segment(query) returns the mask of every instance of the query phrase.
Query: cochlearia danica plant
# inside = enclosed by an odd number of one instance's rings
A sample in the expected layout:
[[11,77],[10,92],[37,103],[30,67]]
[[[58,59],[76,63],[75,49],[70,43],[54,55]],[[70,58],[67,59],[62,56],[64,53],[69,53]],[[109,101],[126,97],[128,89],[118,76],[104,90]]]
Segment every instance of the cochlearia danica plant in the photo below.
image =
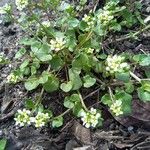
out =
[[[98,102],[107,107],[109,112],[114,116],[120,116],[129,115],[132,111],[131,105],[133,100],[133,96],[137,95],[140,100],[144,102],[150,102],[150,55],[144,51],[140,54],[132,54],[125,52],[118,52],[116,48],[112,46],[106,46],[107,40],[115,34],[119,34],[123,30],[129,31],[125,35],[117,40],[118,41],[129,39],[138,40],[138,35],[150,28],[150,24],[146,23],[144,16],[140,15],[139,11],[142,6],[139,2],[134,3],[132,7],[125,1],[124,2],[117,0],[107,0],[104,6],[99,6],[96,2],[93,8],[87,11],[86,9],[87,0],[80,0],[76,2],[72,2],[61,0],[41,0],[37,1],[27,0],[15,0],[15,5],[18,12],[19,13],[17,17],[14,16],[14,5],[7,4],[0,8],[0,13],[5,20],[13,22],[19,25],[26,34],[19,42],[20,48],[15,56],[16,61],[22,62],[7,76],[7,83],[11,84],[15,84],[23,81],[26,91],[36,91],[36,89],[41,89],[39,97],[34,100],[30,99],[26,100],[24,108],[18,110],[15,116],[16,125],[23,127],[31,125],[40,128],[50,123],[53,127],[59,127],[63,125],[63,117],[66,113],[70,113],[80,119],[83,124],[86,128],[95,128],[102,125],[103,119],[101,108],[96,105],[88,105],[85,103],[85,99],[92,101],[88,96],[89,95],[83,96],[82,88],[88,91],[99,91],[99,98]],[[42,96],[44,92],[50,93],[55,92],[60,92],[66,95],[63,101],[64,108],[67,110],[57,116],[49,108],[45,108],[42,104]],[[135,31],[131,30],[134,25],[138,25],[138,29]],[[0,55],[0,63],[7,61]],[[141,74],[137,74],[137,69],[141,69]],[[109,41],[111,45],[112,40]],[[65,74],[62,76],[59,74]]]

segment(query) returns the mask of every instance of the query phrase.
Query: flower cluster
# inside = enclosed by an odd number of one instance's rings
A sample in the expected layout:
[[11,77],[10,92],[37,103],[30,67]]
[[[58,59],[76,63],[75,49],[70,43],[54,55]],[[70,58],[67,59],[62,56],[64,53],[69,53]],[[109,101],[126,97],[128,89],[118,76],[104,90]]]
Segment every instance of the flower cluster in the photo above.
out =
[[16,125],[18,125],[22,127],[23,126],[32,124],[31,123],[31,119],[30,118],[31,112],[30,111],[25,109],[21,110],[19,108],[17,115],[15,116],[17,117],[13,119],[16,121]]
[[35,124],[35,127],[39,128],[37,127],[41,127],[45,126],[45,125],[49,118],[50,118],[48,113],[46,113],[38,112],[38,113],[35,118],[33,116],[32,120]]
[[16,121],[16,125],[20,125],[18,126],[22,127],[26,125],[31,125],[32,122],[34,124],[36,128],[45,126],[45,125],[48,121],[49,117],[50,118],[48,113],[46,113],[38,112],[36,116],[34,117],[30,115],[32,114],[30,110],[22,109],[24,110],[18,110],[16,117],[16,118],[13,119]]
[[42,25],[47,28],[50,27],[51,23],[48,21],[44,21],[43,20]]
[[85,31],[87,31],[91,30],[94,26],[95,22],[95,18],[94,18],[90,16],[85,14],[83,18],[82,19],[83,21],[87,23],[88,27],[85,28]]
[[114,17],[111,12],[112,11],[104,10],[98,15],[98,17],[101,23],[105,26],[109,24],[110,22]]
[[50,42],[51,46],[51,50],[53,50],[57,52],[63,49],[65,46],[66,41],[62,38],[56,38],[56,40],[51,40]]
[[20,11],[24,9],[28,4],[28,0],[16,0],[15,2],[18,10],[20,10]]
[[130,67],[126,62],[122,62],[124,61],[124,57],[115,55],[113,56],[108,56],[106,60],[106,71],[111,74],[117,73],[121,73],[127,71]]
[[122,107],[122,101],[121,100],[117,100],[111,105],[110,110],[117,116],[124,114],[123,113],[122,109],[121,111]]
[[11,6],[7,4],[6,4],[2,7],[0,7],[0,14],[5,14],[9,12],[10,12],[11,8]]
[[14,74],[15,73],[10,73],[7,77],[7,82],[10,83],[17,83],[17,82],[19,78],[20,77]]
[[96,127],[96,126],[98,123],[99,118],[100,120],[101,114],[96,111],[96,109],[92,108],[91,107],[90,111],[86,112],[85,111],[81,112],[81,120],[83,121],[83,125],[87,128],[92,127]]

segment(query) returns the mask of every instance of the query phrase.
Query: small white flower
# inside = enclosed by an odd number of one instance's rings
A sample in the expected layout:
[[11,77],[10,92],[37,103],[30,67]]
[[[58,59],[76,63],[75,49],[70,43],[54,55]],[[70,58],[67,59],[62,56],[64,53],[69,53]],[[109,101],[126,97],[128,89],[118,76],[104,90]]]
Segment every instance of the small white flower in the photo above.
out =
[[123,114],[122,107],[122,101],[121,100],[117,100],[111,105],[110,110],[117,116],[122,115]]
[[45,126],[45,125],[50,117],[49,118],[49,114],[47,113],[38,112],[37,116],[36,114],[35,120],[33,119],[31,120],[34,120],[35,126],[35,127],[39,128],[37,127],[41,127]]
[[92,18],[86,14],[85,14],[83,18],[81,19],[85,22],[90,22],[88,21]]
[[83,121],[83,125],[87,128],[92,127],[96,127],[96,126],[98,123],[99,118],[100,120],[101,114],[96,111],[96,109],[92,108],[91,107],[90,111],[87,112],[83,111],[81,113],[81,120]]
[[2,7],[0,7],[0,14],[5,14],[11,10],[11,6],[7,4],[6,4]]
[[111,12],[107,10],[103,10],[98,16],[99,19],[102,24],[106,26],[106,25],[110,23],[110,22],[114,17],[111,13]]
[[21,110],[19,109],[17,112],[16,118],[13,119],[16,121],[16,125],[19,125],[21,127],[26,125],[30,125],[31,123],[30,116],[31,112],[30,111],[25,109]]
[[18,10],[20,10],[20,11],[24,9],[28,4],[28,0],[16,0],[15,2]]
[[56,40],[51,40],[50,42],[51,46],[51,50],[53,50],[57,52],[63,49],[65,46],[66,41],[62,38],[56,38]]
[[51,23],[48,21],[44,21],[43,20],[42,25],[47,28],[50,27]]
[[95,18],[89,15],[86,15],[86,13],[82,19],[83,21],[87,23],[88,27],[85,28],[85,31],[87,31],[91,30],[94,26],[95,22]]
[[109,74],[119,73],[127,71],[130,67],[126,62],[122,62],[124,61],[124,57],[119,56],[115,55],[113,56],[108,56],[106,60],[106,64],[105,62],[106,66],[106,72],[111,73]]
[[11,73],[11,74],[7,76],[7,82],[10,83],[17,83],[17,82],[19,78],[19,76],[18,76],[13,73]]

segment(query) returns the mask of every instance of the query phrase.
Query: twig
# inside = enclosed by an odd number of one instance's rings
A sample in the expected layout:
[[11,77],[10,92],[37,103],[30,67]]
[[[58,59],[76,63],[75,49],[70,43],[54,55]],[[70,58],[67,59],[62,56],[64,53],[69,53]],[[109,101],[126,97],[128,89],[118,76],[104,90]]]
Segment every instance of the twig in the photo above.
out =
[[132,35],[128,34],[123,37],[116,39],[113,41],[112,40],[107,43],[106,43],[106,42],[107,40],[105,42],[103,42],[107,44],[103,44],[106,45],[113,43],[118,42],[129,39],[140,34],[145,31],[149,29],[150,27],[150,25],[147,25],[146,27],[138,31],[133,34]]
[[83,100],[88,99],[86,98],[90,97],[96,93],[101,89],[99,88],[89,94],[83,98]]
[[93,14],[96,10],[97,6],[99,2],[99,0],[97,0],[95,5],[93,9]]

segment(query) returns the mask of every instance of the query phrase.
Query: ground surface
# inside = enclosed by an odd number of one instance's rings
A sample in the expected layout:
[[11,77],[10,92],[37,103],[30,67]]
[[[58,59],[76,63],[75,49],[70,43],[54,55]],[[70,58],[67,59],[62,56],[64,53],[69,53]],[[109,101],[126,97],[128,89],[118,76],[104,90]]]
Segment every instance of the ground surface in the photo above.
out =
[[[80,123],[80,121],[74,118],[72,120],[69,115],[65,116],[66,120],[63,127],[58,129],[53,129],[49,127],[41,130],[37,130],[32,127],[22,128],[15,128],[13,117],[17,109],[21,108],[24,104],[24,100],[28,97],[33,97],[39,92],[33,93],[27,93],[22,84],[13,85],[9,85],[5,83],[7,75],[11,72],[11,69],[16,67],[17,65],[14,60],[14,56],[19,47],[17,44],[20,38],[26,34],[16,25],[12,24],[5,23],[7,24],[0,23],[0,52],[4,53],[5,56],[14,62],[14,63],[7,65],[0,66],[0,109],[1,113],[0,118],[0,138],[4,137],[8,139],[7,146],[6,150],[43,150],[41,149],[51,150],[106,150],[110,149],[115,150],[115,149],[122,150],[146,150],[150,149],[150,103],[139,103],[138,98],[137,100],[136,96],[132,106],[133,108],[133,113],[129,117],[123,118],[113,118],[105,108],[104,108],[105,116],[106,120],[104,123],[103,127],[95,130],[90,130],[83,127]],[[147,33],[142,33],[138,41],[129,40],[120,42],[114,44],[119,51],[126,51],[134,53],[150,52],[150,31],[145,32]],[[44,97],[46,97],[47,101],[44,101],[44,104],[54,109],[55,113],[58,114],[64,111],[62,106],[58,100],[64,96],[59,93],[47,94],[45,92]],[[145,8],[143,8],[143,13],[149,13],[144,11],[146,11],[149,6],[150,8],[149,0],[145,1]],[[89,98],[96,98],[98,94],[97,90],[93,95],[89,95]],[[0,1],[0,6],[4,4],[6,0]],[[83,91],[86,97],[86,91]]]

